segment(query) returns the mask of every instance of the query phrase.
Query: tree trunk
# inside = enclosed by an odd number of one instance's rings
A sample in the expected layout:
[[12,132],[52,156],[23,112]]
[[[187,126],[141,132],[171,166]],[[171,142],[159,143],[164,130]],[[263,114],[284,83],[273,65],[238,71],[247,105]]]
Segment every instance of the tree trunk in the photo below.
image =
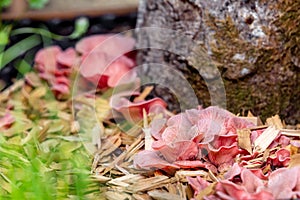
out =
[[155,28],[150,31],[143,31],[143,29],[137,29],[137,48],[140,49],[138,56],[138,63],[143,65],[139,72],[147,78],[146,84],[152,82],[159,84],[154,91],[155,95],[161,96],[169,103],[170,109],[178,111],[195,105],[192,95],[180,79],[173,80],[175,71],[171,71],[159,66],[169,66],[181,75],[181,79],[189,82],[200,104],[207,106],[214,104],[227,107],[227,109],[235,113],[249,110],[263,118],[279,113],[288,123],[295,124],[300,122],[300,9],[300,0],[239,0],[235,1],[227,0],[141,0],[140,4],[137,28],[155,27],[173,31],[155,31]]

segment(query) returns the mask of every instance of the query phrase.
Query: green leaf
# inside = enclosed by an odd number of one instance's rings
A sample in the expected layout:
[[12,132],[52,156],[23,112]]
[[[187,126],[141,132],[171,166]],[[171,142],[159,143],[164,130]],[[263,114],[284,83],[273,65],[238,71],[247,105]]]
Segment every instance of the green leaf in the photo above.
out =
[[5,8],[9,6],[10,6],[11,2],[11,0],[0,0],[0,6],[1,8]]
[[1,157],[7,157],[11,159],[16,161],[18,160],[24,163],[25,164],[31,163],[23,156],[23,155],[18,152],[11,149],[8,150],[8,149],[0,147],[0,153]]
[[64,36],[62,36],[52,33],[44,28],[39,28],[23,27],[25,28],[20,28],[13,30],[12,29],[11,36],[14,36],[20,34],[36,34],[46,37],[44,38],[49,38],[57,40],[60,40],[64,38]]
[[89,27],[89,22],[88,18],[84,17],[82,17],[78,18],[75,22],[75,29],[73,33],[69,36],[71,39],[75,39],[80,37],[84,34],[85,34]]
[[17,68],[18,72],[24,76],[24,75],[32,70],[32,68],[30,64],[25,60],[24,59],[22,60],[16,65],[16,70]]
[[39,36],[35,35],[31,36],[30,36],[24,39],[12,46],[8,49],[0,54],[0,69],[13,60],[19,56],[23,54],[30,49],[38,45],[41,41]]
[[1,30],[0,31],[0,46],[2,46],[1,50],[5,48],[4,47],[9,43],[9,37],[12,27],[11,25],[5,25],[1,27],[0,25]]
[[9,41],[9,34],[8,34],[4,31],[0,31],[0,45],[7,45]]
[[45,7],[45,5],[50,1],[48,0],[27,0],[29,1],[29,5],[31,9],[41,9]]

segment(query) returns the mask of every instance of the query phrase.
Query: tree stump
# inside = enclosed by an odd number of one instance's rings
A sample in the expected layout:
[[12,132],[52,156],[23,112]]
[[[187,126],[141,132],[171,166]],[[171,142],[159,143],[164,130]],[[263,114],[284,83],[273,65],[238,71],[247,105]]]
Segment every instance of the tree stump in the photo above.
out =
[[[164,84],[172,79],[172,72],[164,70],[150,63],[157,63],[161,65],[168,66],[182,74],[192,87],[197,98],[203,106],[210,106],[212,101],[211,95],[223,88],[218,84],[209,88],[220,73],[226,93],[226,108],[235,113],[251,110],[251,112],[264,118],[278,113],[288,123],[295,124],[300,122],[300,6],[300,0],[239,0],[235,1],[229,0],[141,0],[138,14],[137,33],[138,63],[143,65],[140,69],[140,73],[154,82],[159,77],[170,77],[154,90],[155,95],[162,97],[168,102],[171,110],[179,111],[178,98],[184,98],[185,103],[189,105],[189,94],[185,93],[185,89],[179,81],[172,86],[180,90],[179,95],[171,91]],[[178,39],[174,39],[174,33],[157,35],[152,32],[146,33],[138,28],[153,27],[175,30],[186,36],[193,43]],[[205,73],[214,67],[206,67],[213,64],[218,70],[218,74],[213,71]],[[179,53],[168,50],[167,46],[179,50]],[[151,48],[157,45],[163,49]]]

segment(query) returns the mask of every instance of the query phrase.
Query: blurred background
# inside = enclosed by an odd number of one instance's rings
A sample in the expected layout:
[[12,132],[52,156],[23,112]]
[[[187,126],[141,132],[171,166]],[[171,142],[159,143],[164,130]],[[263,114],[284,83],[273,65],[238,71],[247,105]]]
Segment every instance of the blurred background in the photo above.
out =
[[7,88],[15,78],[20,78],[26,73],[32,69],[35,52],[46,46],[57,45],[64,49],[73,45],[82,37],[94,34],[113,33],[117,33],[134,28],[136,23],[138,0],[112,0],[110,1],[102,0],[7,0],[1,0],[0,3],[1,16],[0,21],[0,90]]

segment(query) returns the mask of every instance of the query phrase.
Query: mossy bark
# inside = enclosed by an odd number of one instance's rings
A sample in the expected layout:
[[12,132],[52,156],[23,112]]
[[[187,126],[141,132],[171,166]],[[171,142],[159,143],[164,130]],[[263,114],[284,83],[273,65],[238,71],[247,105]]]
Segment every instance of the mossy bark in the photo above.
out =
[[[197,72],[203,65],[199,59],[199,51],[204,51],[217,66],[221,74],[226,91],[226,98],[227,108],[234,113],[250,110],[263,118],[279,113],[288,123],[295,124],[300,122],[300,0],[255,0],[251,1],[245,0],[232,1],[228,0],[207,1],[203,0],[140,0],[138,27],[159,27],[180,30],[193,40],[200,47],[191,49],[183,44],[177,44],[177,46],[188,49],[181,55],[176,55],[172,53],[154,49],[141,50],[138,57],[138,63],[160,63],[171,66],[182,72],[193,88],[200,104],[207,106],[211,104],[207,85],[202,77]],[[163,96],[170,104],[171,111],[178,108],[175,97],[169,94],[161,86],[155,90],[156,95]],[[137,33],[138,39],[138,47],[146,41],[150,44],[155,42],[151,36]],[[144,74],[155,79],[157,73],[165,73],[155,71],[155,67],[140,71]],[[168,45],[174,41],[163,41]]]

